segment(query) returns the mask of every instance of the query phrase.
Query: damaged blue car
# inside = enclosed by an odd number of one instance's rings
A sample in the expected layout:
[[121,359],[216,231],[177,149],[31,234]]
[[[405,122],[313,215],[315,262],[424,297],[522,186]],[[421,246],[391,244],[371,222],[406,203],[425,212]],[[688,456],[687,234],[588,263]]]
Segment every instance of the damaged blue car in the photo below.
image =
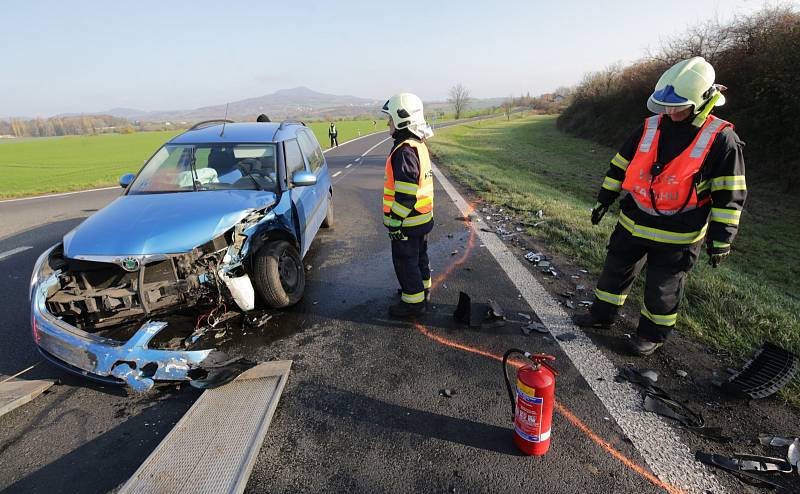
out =
[[150,389],[156,381],[181,381],[203,376],[198,370],[215,349],[214,331],[222,322],[260,307],[281,308],[298,303],[306,286],[303,259],[320,228],[333,227],[332,186],[325,157],[313,133],[302,123],[235,123],[228,121],[203,121],[163,145],[136,174],[124,175],[119,181],[125,193],[77,227],[38,258],[31,279],[32,332],[37,346],[47,359],[71,371],[106,382],[127,383],[138,390]]

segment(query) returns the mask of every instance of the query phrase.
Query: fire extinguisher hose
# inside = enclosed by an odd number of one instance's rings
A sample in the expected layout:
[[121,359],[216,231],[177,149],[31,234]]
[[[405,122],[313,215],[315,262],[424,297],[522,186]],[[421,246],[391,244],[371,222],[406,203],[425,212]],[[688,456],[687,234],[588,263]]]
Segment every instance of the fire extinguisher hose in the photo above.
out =
[[509,357],[514,354],[520,354],[527,358],[532,357],[529,352],[514,348],[507,350],[503,356],[502,363],[504,376],[509,398],[511,402],[512,410],[512,416],[516,416],[516,402],[515,397],[507,370],[507,362]]

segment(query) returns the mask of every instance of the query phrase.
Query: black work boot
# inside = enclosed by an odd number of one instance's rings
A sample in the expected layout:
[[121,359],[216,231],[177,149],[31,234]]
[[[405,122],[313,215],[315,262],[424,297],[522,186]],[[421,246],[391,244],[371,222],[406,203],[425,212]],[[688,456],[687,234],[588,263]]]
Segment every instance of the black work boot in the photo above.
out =
[[600,321],[595,318],[590,311],[580,314],[576,314],[573,318],[573,323],[579,327],[597,329],[603,329],[605,330],[610,329],[613,323],[609,322]]
[[653,354],[658,349],[663,346],[663,342],[655,342],[641,338],[640,336],[635,338],[631,339],[630,349],[633,355],[638,356],[648,356]]
[[411,318],[423,315],[426,311],[426,303],[417,303],[411,304],[403,302],[400,302],[389,307],[389,316],[397,318]]

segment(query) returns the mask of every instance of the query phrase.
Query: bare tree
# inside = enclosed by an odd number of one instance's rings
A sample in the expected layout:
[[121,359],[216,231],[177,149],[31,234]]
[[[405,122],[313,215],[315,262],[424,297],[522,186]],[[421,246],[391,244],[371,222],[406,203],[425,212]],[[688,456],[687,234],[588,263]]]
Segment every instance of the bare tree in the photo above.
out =
[[463,84],[459,83],[458,84],[450,88],[448,101],[453,107],[456,119],[461,118],[471,100],[470,92]]

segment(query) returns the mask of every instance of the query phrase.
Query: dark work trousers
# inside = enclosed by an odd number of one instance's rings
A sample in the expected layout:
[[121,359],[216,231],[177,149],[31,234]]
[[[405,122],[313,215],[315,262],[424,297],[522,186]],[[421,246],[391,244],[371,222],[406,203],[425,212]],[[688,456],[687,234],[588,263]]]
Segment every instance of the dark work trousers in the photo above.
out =
[[406,240],[391,240],[393,266],[402,291],[402,301],[408,303],[417,303],[424,302],[424,290],[430,287],[431,274],[427,249],[427,239],[425,235],[419,236],[408,236]]
[[338,142],[338,136],[336,135],[331,135],[330,138],[330,147],[338,147],[339,143]]
[[611,237],[603,270],[598,281],[591,313],[595,320],[606,323],[612,323],[625,300],[632,284],[642,268],[646,265],[646,274],[644,303],[641,309],[638,327],[638,336],[643,339],[656,342],[665,341],[675,325],[679,306],[683,295],[687,275],[697,260],[702,242],[689,245],[654,244],[634,236],[618,224]]

